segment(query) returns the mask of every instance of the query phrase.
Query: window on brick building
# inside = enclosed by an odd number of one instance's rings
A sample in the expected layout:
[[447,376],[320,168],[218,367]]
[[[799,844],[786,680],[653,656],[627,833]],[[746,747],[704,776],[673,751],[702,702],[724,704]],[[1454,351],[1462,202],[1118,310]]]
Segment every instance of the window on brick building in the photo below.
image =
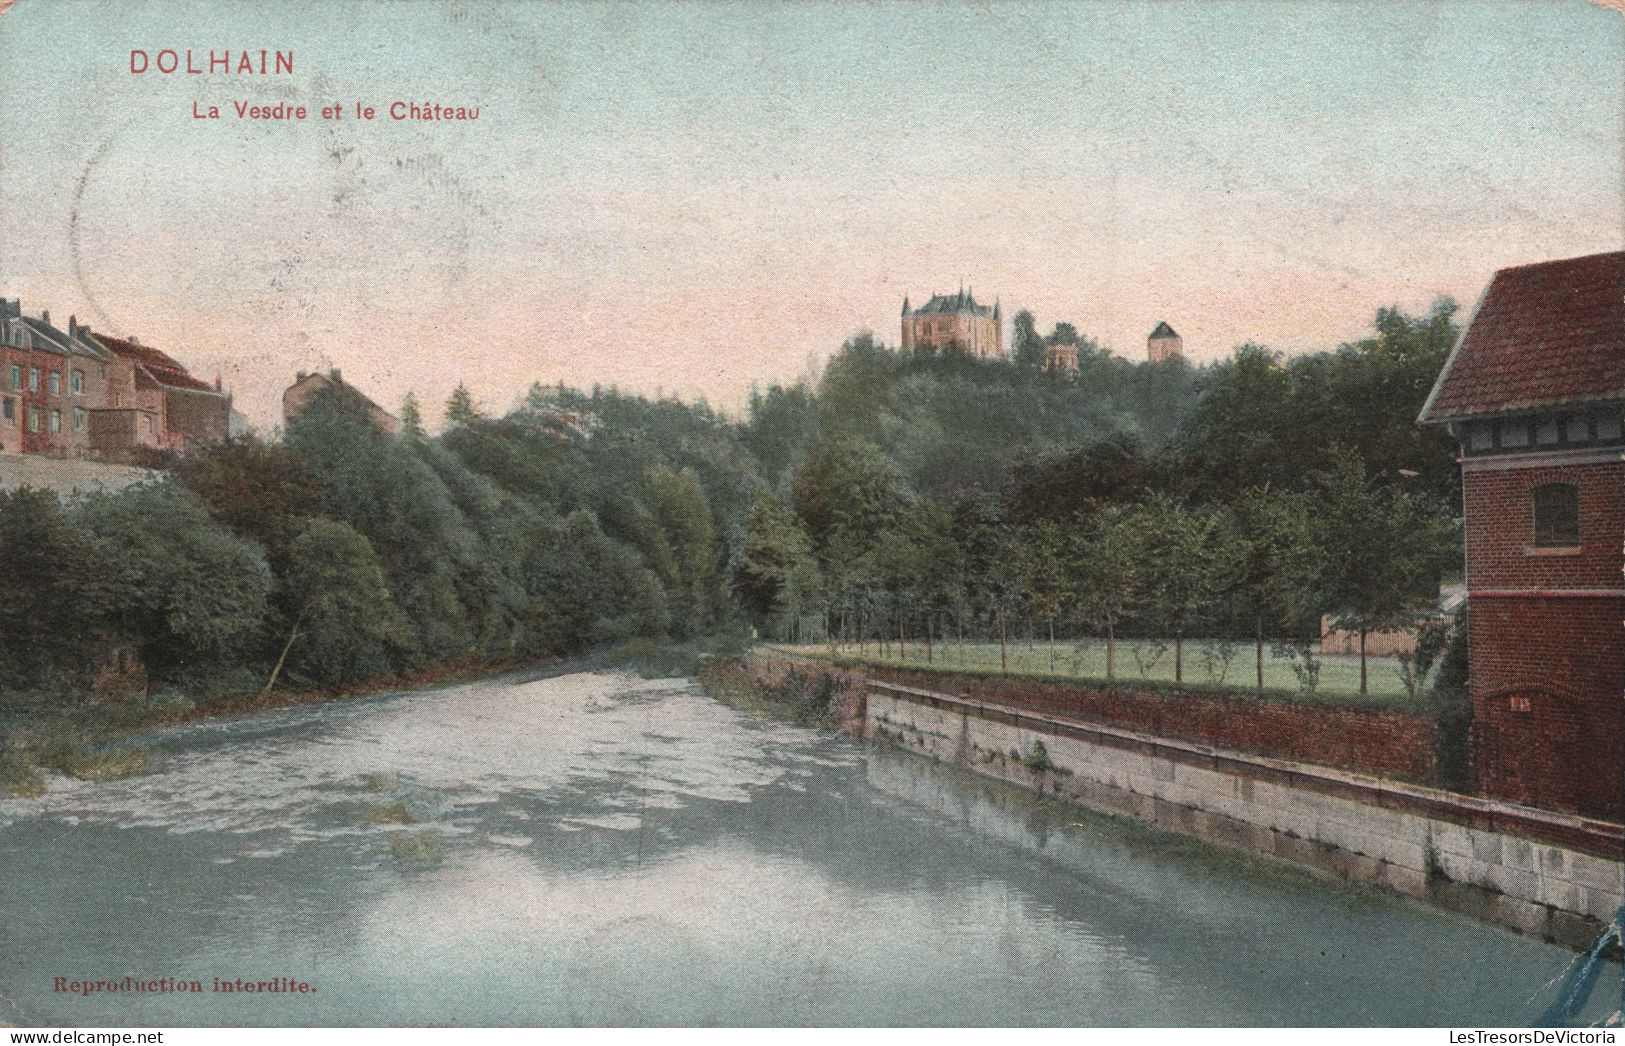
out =
[[40,410],[37,406],[31,405],[27,409],[27,413],[28,429],[33,432],[39,432],[41,427],[41,419]]
[[14,424],[16,419],[16,400],[10,397],[6,397],[0,400],[0,417],[6,421]]
[[11,389],[20,391],[23,386],[23,368],[19,365],[13,365],[11,368],[10,385]]
[[98,364],[97,368],[98,378],[105,380],[107,377],[107,368],[105,364]]
[[51,409],[49,417],[49,431],[52,433],[61,433],[62,417],[60,409]]
[[82,395],[84,390],[84,372],[79,370],[73,370],[70,376],[70,390],[73,396],[77,396]]
[[48,376],[48,387],[50,395],[61,395],[61,378],[59,372],[51,371]]
[[38,368],[30,367],[28,376],[29,382],[29,391],[38,391],[40,387],[40,372]]
[[75,408],[72,417],[73,432],[82,433],[86,431],[88,420],[88,415],[87,411],[81,408]]
[[1579,512],[1577,487],[1573,484],[1553,483],[1535,487],[1533,491],[1533,509],[1534,545],[1538,547],[1574,547],[1580,544]]

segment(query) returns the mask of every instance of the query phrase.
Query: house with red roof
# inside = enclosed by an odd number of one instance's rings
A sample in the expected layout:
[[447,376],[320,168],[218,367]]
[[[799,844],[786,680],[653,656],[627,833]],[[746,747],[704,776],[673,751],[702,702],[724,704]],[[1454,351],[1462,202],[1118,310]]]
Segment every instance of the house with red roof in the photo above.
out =
[[1473,754],[1475,790],[1488,796],[1615,821],[1625,821],[1625,251],[1500,269],[1476,306],[1420,414],[1420,422],[1445,426],[1457,441],[1464,485],[1470,678],[1474,712]]
[[182,452],[192,447],[226,439],[230,428],[231,400],[217,381],[212,385],[195,377],[173,357],[133,338],[125,339],[84,330],[86,339],[107,351],[112,362],[104,401],[91,412],[90,442],[100,457],[124,457],[142,450]]
[[311,404],[319,395],[342,395],[369,417],[373,424],[385,435],[396,436],[400,426],[399,420],[351,385],[344,381],[340,369],[332,368],[326,374],[298,372],[295,382],[283,392],[283,421],[291,425]]

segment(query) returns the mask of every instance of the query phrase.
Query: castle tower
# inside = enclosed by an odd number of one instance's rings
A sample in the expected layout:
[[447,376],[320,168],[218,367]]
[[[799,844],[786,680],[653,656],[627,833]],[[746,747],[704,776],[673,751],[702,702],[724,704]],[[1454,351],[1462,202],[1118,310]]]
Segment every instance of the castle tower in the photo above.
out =
[[934,294],[924,305],[911,309],[908,297],[903,300],[901,319],[901,346],[904,352],[924,352],[965,355],[975,358],[1005,358],[1005,347],[1002,326],[1002,309],[997,300],[993,307],[977,304],[970,288],[963,288],[954,295]]
[[1161,321],[1148,337],[1148,360],[1153,364],[1166,362],[1175,359],[1183,359],[1182,340],[1175,330],[1165,321]]

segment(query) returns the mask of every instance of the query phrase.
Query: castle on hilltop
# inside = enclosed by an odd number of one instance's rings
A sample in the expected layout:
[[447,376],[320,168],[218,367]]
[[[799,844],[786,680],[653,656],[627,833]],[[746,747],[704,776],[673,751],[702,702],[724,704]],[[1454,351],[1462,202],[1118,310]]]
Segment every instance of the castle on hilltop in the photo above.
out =
[[969,288],[963,288],[955,295],[934,294],[927,303],[913,310],[906,295],[903,301],[901,319],[901,345],[904,352],[929,352],[964,355],[975,358],[1005,358],[1005,349],[1001,308],[997,301],[991,307],[978,304]]
[[[961,288],[956,294],[935,294],[922,306],[913,309],[906,294],[901,307],[901,348],[904,352],[963,356],[982,359],[1006,359],[1002,308],[996,299],[992,306],[978,304],[970,288]],[[1057,334],[1043,340],[1044,366],[1047,370],[1076,375],[1079,365],[1079,346],[1075,337],[1062,338]],[[1147,338],[1147,359],[1154,364],[1184,359],[1182,337],[1165,321],[1159,321]]]

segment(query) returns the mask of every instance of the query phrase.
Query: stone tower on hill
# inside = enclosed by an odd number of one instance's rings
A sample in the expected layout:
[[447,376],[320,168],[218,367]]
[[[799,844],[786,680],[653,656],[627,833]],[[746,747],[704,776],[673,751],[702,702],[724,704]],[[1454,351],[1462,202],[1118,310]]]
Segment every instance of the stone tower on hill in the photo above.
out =
[[1148,358],[1151,363],[1161,363],[1176,359],[1183,359],[1182,339],[1166,321],[1161,321],[1154,329],[1148,337]]
[[991,307],[977,304],[970,289],[966,288],[953,295],[933,295],[929,301],[917,309],[911,309],[906,295],[902,305],[901,330],[901,348],[907,352],[957,353],[975,358],[1005,358],[1001,308],[997,302]]

